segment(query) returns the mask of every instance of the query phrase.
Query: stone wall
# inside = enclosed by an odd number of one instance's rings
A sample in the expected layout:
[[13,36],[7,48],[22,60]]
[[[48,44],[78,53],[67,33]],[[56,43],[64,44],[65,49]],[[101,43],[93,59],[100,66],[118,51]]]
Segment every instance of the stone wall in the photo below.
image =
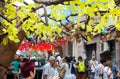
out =
[[115,46],[116,50],[116,63],[119,67],[120,69],[120,41],[118,42],[116,42],[116,48]]

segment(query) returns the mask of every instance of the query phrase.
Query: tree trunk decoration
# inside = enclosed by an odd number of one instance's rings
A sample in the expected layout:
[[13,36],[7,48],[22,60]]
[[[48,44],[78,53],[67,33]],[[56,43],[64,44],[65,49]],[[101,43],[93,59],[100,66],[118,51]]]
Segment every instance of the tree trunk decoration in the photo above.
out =
[[20,40],[20,42],[19,43],[15,43],[9,40],[7,45],[5,46],[1,44],[0,45],[0,78],[3,79],[7,79],[5,77],[7,70],[7,69],[10,65],[11,61],[12,61],[17,50],[22,40],[24,39],[25,35],[24,31],[20,31],[18,34],[18,36]]

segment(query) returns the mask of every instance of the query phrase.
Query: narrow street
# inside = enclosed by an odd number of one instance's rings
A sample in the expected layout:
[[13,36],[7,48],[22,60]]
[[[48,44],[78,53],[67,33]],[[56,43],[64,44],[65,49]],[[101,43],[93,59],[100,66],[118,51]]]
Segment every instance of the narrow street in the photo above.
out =
[[0,79],[120,79],[120,0],[0,0]]

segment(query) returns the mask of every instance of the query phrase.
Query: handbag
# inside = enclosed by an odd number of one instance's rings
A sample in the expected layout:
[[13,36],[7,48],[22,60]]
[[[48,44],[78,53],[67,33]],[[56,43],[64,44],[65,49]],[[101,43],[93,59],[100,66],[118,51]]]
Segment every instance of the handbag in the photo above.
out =
[[[63,68],[59,70],[59,75],[61,79],[63,79],[65,75],[66,71],[64,67]],[[64,66],[65,66],[65,65],[64,64]]]
[[61,69],[59,72],[59,76],[63,79],[65,75],[66,70],[65,69]]

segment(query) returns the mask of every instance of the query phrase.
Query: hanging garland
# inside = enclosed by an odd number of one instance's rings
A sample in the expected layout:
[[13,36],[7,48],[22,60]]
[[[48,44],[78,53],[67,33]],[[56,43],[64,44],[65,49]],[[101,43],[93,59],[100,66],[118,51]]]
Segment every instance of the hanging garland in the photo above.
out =
[[20,51],[32,49],[34,51],[40,50],[41,52],[48,51],[46,52],[50,51],[57,50],[57,46],[61,46],[66,44],[67,41],[63,38],[63,39],[58,40],[54,42],[47,42],[41,41],[37,44],[33,44],[35,43],[32,41],[28,42],[24,42],[24,43],[20,45],[18,50],[20,50]]

